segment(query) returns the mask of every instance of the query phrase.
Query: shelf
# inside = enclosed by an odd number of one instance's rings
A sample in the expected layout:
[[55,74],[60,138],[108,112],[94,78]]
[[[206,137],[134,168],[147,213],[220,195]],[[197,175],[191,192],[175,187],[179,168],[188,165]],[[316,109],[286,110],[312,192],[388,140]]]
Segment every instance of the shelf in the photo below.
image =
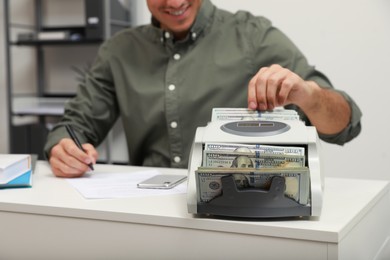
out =
[[71,45],[90,44],[98,44],[102,43],[103,39],[84,39],[82,40],[25,40],[21,41],[11,42],[12,45],[25,46],[29,46],[48,45]]
[[12,111],[13,115],[25,116],[26,115],[51,116],[62,116],[64,112],[64,108],[65,104],[70,98],[50,97],[28,97],[22,96],[24,97],[13,97],[13,104]]
[[61,31],[78,32],[84,32],[85,30],[85,26],[69,26],[63,25],[61,26],[42,26],[40,31]]
[[[35,33],[27,33],[19,34],[16,41],[11,42],[12,45],[27,45],[31,46],[48,45],[65,45],[94,44],[98,44],[102,43],[104,39],[99,37],[86,38],[86,28],[83,26],[64,26],[58,27],[43,27]],[[39,38],[39,33],[64,33],[60,36],[57,35],[52,37],[62,37],[60,38],[47,38],[43,39]],[[45,37],[50,37],[49,35]]]

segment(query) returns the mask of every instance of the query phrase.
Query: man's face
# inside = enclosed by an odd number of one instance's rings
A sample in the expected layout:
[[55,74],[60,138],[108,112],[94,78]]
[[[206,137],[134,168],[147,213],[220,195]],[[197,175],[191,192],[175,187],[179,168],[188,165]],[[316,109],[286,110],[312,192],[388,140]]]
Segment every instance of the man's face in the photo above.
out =
[[147,4],[150,11],[154,18],[156,18],[161,23],[161,28],[171,32],[174,34],[175,38],[180,39],[184,38],[187,34],[190,28],[194,22],[198,11],[200,7],[202,0],[147,0]]

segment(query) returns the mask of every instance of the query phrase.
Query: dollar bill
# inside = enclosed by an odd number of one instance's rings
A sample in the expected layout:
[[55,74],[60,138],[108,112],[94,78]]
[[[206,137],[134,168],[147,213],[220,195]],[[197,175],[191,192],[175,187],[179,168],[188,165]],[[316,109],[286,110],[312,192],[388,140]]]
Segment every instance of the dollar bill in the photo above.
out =
[[243,169],[221,168],[217,169],[213,168],[205,168],[201,167],[195,172],[198,190],[198,203],[206,203],[221,195],[222,195],[222,183],[221,178],[225,176],[232,175],[234,178],[236,186],[239,190],[244,190],[250,188],[255,188],[265,190],[269,190],[271,183],[273,177],[278,176],[284,177],[286,186],[285,188],[284,195],[303,205],[307,205],[309,201],[309,196],[310,180],[309,171],[307,167],[291,169]]
[[203,161],[202,166],[204,167],[219,168],[217,167],[232,168],[257,168],[255,169],[264,168],[288,168],[305,167],[305,156],[297,155],[287,155],[264,153],[258,153],[230,151],[225,151],[203,150]]
[[206,143],[203,150],[218,151],[238,151],[243,152],[260,153],[260,154],[264,153],[273,154],[296,155],[305,156],[305,147],[281,146],[276,146],[256,144],[248,144],[226,143]]

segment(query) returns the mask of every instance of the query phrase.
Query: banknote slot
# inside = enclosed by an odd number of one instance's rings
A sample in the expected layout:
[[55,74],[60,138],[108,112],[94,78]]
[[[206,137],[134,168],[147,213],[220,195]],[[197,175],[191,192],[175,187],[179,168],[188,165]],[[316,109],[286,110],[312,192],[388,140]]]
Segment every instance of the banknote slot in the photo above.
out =
[[264,189],[250,188],[241,189],[237,187],[236,180],[232,174],[221,178],[222,188],[222,193],[206,203],[198,203],[198,213],[202,213],[220,216],[255,218],[264,217],[272,217],[276,216],[281,217],[292,217],[309,216],[311,212],[311,209],[309,205],[302,205],[290,198],[286,197],[284,193],[286,185],[284,177],[276,176],[272,178],[270,186],[268,190]]

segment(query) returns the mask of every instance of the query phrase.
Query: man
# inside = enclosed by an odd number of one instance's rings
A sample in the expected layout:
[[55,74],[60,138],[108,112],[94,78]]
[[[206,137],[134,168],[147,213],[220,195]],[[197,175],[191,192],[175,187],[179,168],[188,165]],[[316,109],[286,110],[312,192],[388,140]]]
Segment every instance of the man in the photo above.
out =
[[[146,0],[152,16],[152,24],[122,31],[102,45],[96,60],[85,80],[80,86],[76,97],[67,104],[64,118],[49,135],[45,151],[55,175],[61,177],[78,177],[88,170],[88,163],[95,163],[98,155],[94,147],[102,141],[120,115],[124,126],[130,158],[129,163],[135,165],[173,167],[187,167],[189,153],[196,127],[205,125],[210,120],[212,107],[247,107],[251,109],[271,110],[278,105],[296,109],[306,123],[316,126],[321,139],[332,143],[343,144],[359,135],[361,111],[346,93],[334,90],[328,79],[308,63],[303,55],[288,38],[272,25],[266,18],[254,16],[246,12],[231,13],[218,9],[208,0]],[[82,152],[67,135],[64,125],[68,123],[74,126],[86,152]]]

